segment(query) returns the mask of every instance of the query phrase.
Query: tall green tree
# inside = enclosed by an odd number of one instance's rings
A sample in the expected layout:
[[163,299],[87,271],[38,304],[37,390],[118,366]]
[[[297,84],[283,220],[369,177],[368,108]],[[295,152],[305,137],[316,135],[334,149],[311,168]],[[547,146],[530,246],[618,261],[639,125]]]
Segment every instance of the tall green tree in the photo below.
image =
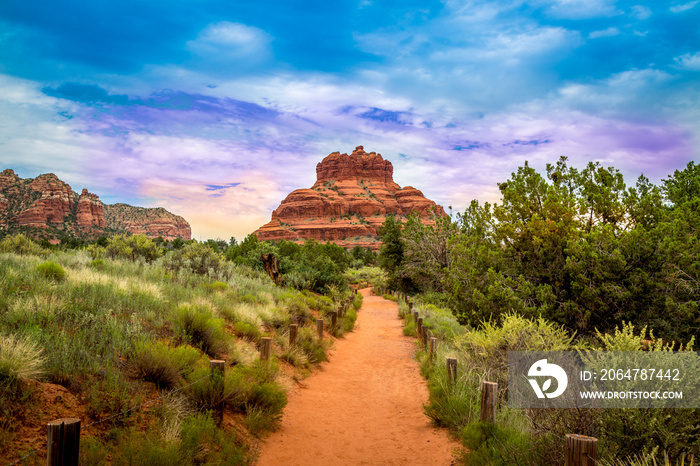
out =
[[434,290],[444,292],[444,281],[446,270],[451,266],[451,254],[448,245],[449,240],[458,233],[458,227],[448,215],[434,216],[432,224],[425,224],[416,213],[410,215],[405,225],[401,236],[404,244],[403,267],[407,276],[416,287],[422,291]]
[[389,277],[389,284],[393,287],[404,288],[406,284],[401,268],[403,264],[404,256],[404,244],[401,238],[401,234],[402,224],[393,214],[389,214],[378,231],[381,237],[382,243],[378,257],[379,266],[386,271]]

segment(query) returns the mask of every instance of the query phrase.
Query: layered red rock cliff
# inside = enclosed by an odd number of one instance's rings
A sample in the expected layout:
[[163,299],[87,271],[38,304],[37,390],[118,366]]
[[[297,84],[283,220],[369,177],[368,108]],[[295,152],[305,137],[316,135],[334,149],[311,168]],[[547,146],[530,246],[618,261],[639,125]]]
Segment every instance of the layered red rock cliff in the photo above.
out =
[[106,223],[104,215],[104,204],[100,201],[98,196],[90,193],[84,188],[79,198],[77,205],[77,224],[84,228],[90,228],[94,226],[102,228],[106,228]]
[[172,214],[161,208],[147,209],[118,204],[114,206],[106,206],[100,201],[98,196],[83,189],[80,195],[72,191],[71,187],[53,174],[45,174],[32,179],[22,179],[10,169],[6,169],[0,175],[0,230],[10,231],[17,230],[27,231],[34,236],[53,240],[64,236],[93,237],[110,233],[127,232],[155,237],[161,236],[170,240],[179,237],[191,239],[190,225],[181,217]]
[[113,228],[128,231],[134,234],[141,234],[151,237],[162,237],[167,240],[172,240],[178,237],[188,240],[191,239],[191,231],[189,223],[182,217],[173,214],[162,208],[148,208],[136,207],[121,203],[105,206],[105,217],[108,225]]
[[443,208],[423,196],[422,192],[410,186],[402,188],[393,181],[393,165],[376,152],[368,153],[359,145],[351,155],[334,152],[323,159],[316,167],[317,181],[310,189],[298,189],[289,194],[272,214],[271,221],[254,232],[260,240],[281,240],[301,241],[312,238],[321,241],[332,241],[347,247],[358,245],[378,249],[381,244],[377,232],[388,214],[393,214],[403,221],[410,213],[417,213],[424,223],[432,223],[435,216],[445,215]]

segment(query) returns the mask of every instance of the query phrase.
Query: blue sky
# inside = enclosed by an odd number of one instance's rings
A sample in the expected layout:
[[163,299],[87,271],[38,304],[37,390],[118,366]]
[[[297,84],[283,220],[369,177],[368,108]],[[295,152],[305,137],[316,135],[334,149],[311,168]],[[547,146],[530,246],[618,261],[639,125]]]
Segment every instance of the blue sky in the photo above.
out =
[[380,153],[394,164],[396,183],[415,186],[440,204],[462,211],[471,199],[498,200],[497,185],[527,160],[538,169],[566,154],[576,167],[593,160],[620,169],[630,184],[642,173],[655,182],[700,157],[700,2],[586,0],[480,1],[269,1],[261,2],[197,1],[3,1],[0,5],[0,161],[26,178],[53,171],[78,191],[85,186],[105,201],[164,207],[189,219],[195,238],[241,238],[269,220],[271,212],[290,190],[310,187],[315,179],[315,164],[332,151],[350,152],[358,145]]

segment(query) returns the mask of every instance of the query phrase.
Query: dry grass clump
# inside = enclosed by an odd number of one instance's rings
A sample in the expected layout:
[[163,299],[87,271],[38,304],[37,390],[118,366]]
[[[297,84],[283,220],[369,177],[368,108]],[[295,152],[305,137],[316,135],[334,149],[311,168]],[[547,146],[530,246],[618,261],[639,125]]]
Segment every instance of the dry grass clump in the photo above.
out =
[[620,459],[610,462],[602,461],[600,464],[607,466],[693,466],[698,463],[695,463],[693,455],[687,456],[684,453],[676,462],[669,459],[668,454],[664,451],[664,459],[659,461],[652,455],[635,455],[624,460]]
[[45,360],[42,351],[37,344],[28,337],[23,338],[13,335],[2,335],[0,338],[0,383],[6,383],[10,384],[19,381],[36,380],[43,375]]

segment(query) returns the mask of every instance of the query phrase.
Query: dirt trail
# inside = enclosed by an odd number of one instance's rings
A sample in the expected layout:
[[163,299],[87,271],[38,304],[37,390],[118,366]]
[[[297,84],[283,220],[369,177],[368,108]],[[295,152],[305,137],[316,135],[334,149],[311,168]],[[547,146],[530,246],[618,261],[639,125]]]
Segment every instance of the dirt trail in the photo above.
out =
[[452,461],[452,451],[460,445],[447,439],[446,432],[432,426],[422,409],[428,398],[428,392],[413,356],[413,340],[402,335],[402,322],[397,315],[397,304],[379,297],[369,295],[369,289],[361,290],[365,301],[359,312],[355,331],[337,342],[328,363],[324,363],[319,371],[304,381],[304,387],[295,389],[290,395],[280,429],[269,437],[262,446],[258,466],[363,465],[449,465]]

